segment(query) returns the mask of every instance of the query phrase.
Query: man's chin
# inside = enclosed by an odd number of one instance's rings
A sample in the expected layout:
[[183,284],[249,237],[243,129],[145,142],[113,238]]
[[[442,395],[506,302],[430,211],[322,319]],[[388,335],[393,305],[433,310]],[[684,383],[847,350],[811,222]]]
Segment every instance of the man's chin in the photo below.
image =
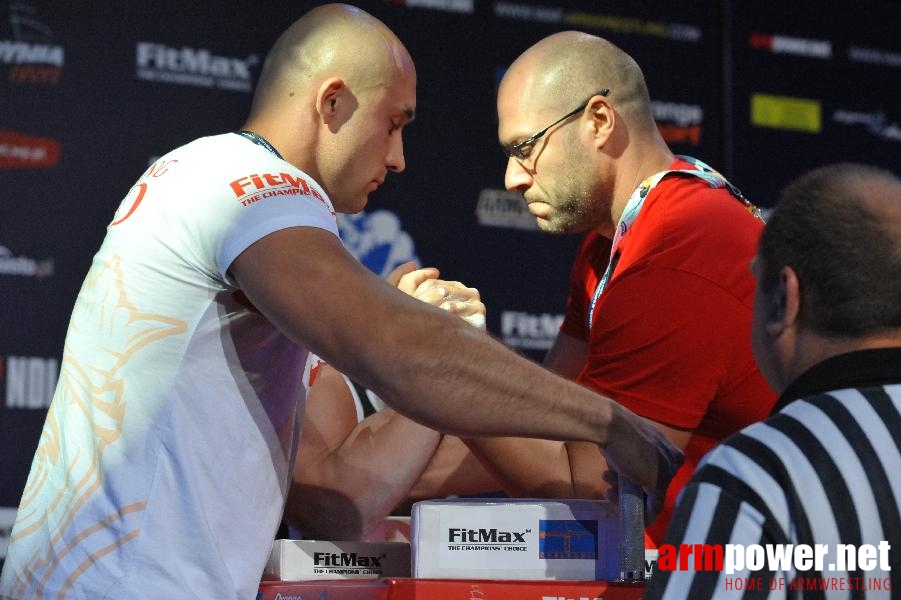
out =
[[569,235],[582,232],[586,229],[581,229],[572,224],[561,223],[560,221],[536,217],[536,221],[539,229],[544,233],[548,235],[559,236]]
[[348,199],[340,204],[340,206],[336,203],[332,203],[336,211],[337,212],[345,214],[357,214],[363,211],[368,204],[368,195],[366,195],[361,198]]

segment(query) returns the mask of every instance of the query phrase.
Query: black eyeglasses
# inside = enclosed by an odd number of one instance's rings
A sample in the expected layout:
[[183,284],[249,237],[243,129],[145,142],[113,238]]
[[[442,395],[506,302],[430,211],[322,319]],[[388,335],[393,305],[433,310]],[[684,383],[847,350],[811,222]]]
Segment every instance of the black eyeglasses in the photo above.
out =
[[610,89],[603,89],[588,98],[576,108],[563,116],[546,127],[524,140],[516,144],[509,146],[503,146],[502,149],[507,158],[515,158],[519,160],[524,160],[529,157],[531,146],[542,137],[554,126],[584,110],[592,98],[597,95],[606,97],[609,93]]

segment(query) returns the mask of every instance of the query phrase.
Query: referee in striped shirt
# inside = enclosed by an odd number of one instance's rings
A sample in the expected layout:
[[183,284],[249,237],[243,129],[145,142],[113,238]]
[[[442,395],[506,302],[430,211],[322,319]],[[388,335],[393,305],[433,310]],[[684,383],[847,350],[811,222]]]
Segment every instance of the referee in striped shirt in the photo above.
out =
[[893,574],[901,573],[901,254],[901,179],[889,172],[858,164],[837,164],[810,171],[784,190],[763,232],[753,267],[757,278],[752,339],[755,356],[765,377],[780,397],[770,417],[741,431],[708,453],[682,494],[644,599],[673,598],[901,598]]

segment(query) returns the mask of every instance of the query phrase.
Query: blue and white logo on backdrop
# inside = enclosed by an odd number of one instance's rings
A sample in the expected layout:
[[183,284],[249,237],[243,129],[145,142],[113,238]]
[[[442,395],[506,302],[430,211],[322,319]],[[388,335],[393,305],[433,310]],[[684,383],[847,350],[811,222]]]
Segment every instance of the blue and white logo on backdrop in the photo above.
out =
[[412,237],[402,229],[401,222],[397,215],[387,210],[380,209],[369,213],[365,211],[351,215],[338,213],[337,220],[340,236],[345,246],[362,264],[375,273],[383,277],[400,264],[410,261],[415,261],[417,265],[421,264],[416,254]]

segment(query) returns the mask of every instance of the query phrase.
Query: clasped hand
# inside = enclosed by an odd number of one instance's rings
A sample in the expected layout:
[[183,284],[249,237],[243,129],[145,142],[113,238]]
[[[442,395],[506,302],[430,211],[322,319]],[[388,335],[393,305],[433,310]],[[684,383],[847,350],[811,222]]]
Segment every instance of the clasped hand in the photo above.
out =
[[467,286],[458,281],[450,281],[439,279],[440,272],[435,267],[417,268],[414,262],[408,262],[397,267],[386,277],[387,281],[402,291],[422,301],[457,315],[479,329],[486,330],[486,306],[481,302],[478,290]]

